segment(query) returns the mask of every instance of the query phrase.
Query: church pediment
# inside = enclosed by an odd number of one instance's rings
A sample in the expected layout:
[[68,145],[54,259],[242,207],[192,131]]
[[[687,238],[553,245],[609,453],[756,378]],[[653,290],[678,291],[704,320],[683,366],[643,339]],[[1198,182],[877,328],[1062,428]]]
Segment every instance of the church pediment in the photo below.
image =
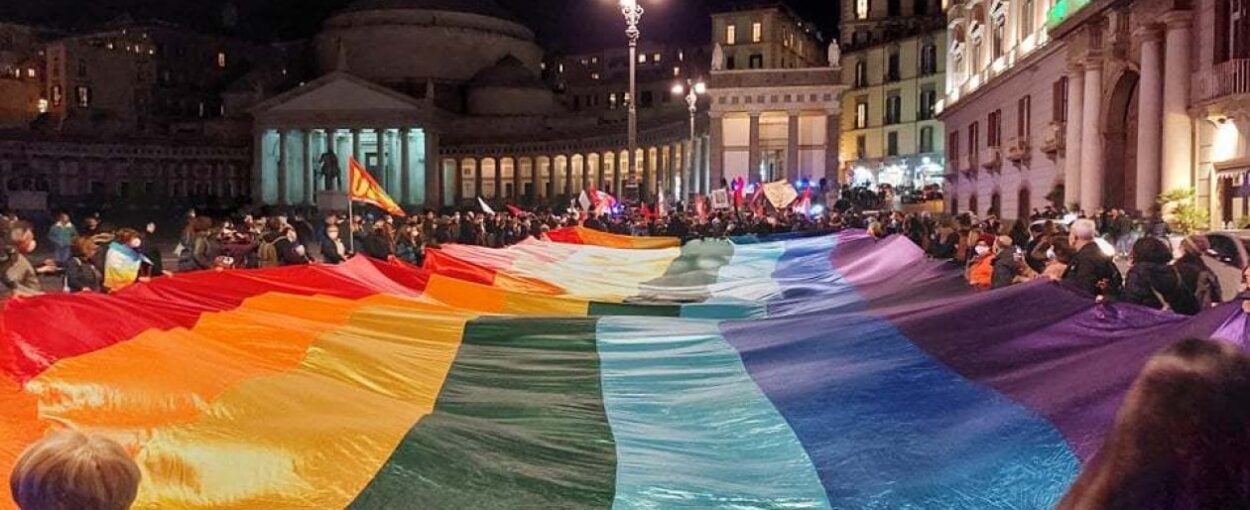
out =
[[316,113],[373,112],[379,111],[396,112],[417,112],[423,110],[423,105],[420,101],[390,89],[344,73],[333,73],[315,81],[264,102],[253,111],[258,114],[281,114],[307,112]]

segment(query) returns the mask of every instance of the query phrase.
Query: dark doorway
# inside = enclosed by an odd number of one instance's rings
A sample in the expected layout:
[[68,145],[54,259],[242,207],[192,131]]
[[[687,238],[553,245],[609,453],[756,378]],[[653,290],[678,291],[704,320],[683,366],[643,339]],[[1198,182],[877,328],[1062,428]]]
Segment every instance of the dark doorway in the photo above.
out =
[[1117,81],[1108,105],[1104,135],[1104,193],[1102,206],[1106,208],[1135,209],[1148,209],[1151,204],[1136,204],[1136,161],[1138,113],[1138,74],[1127,70]]
[[1018,193],[1017,220],[1029,220],[1031,216],[1031,198],[1029,188],[1022,186]]

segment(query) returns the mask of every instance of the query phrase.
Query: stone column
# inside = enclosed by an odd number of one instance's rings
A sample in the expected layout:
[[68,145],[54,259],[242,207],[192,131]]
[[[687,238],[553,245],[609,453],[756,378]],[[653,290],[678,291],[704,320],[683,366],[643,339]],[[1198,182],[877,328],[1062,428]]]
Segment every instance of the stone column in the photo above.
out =
[[760,136],[760,112],[751,112],[749,115],[749,141],[748,172],[745,178],[746,182],[755,182],[759,180],[759,171],[761,163]]
[[483,189],[483,177],[482,166],[483,159],[475,159],[474,164],[474,178],[473,197],[467,197],[471,200],[482,197]]
[[[372,128],[375,136],[375,146],[378,157],[378,168],[374,177],[385,191],[394,198],[398,196],[394,191],[394,177],[388,168],[389,158],[386,150],[390,148],[387,140],[389,133],[388,129]],[[362,160],[362,165],[365,164]]]
[[[331,128],[324,131],[325,150],[323,152],[333,151],[339,160],[340,166],[340,175],[342,172],[341,165],[343,164],[342,155],[338,149],[336,137],[337,137],[337,130]],[[324,176],[318,175],[314,181],[318,183],[317,186],[320,187],[324,185]],[[325,191],[334,191],[327,188]],[[318,161],[321,155],[317,155]]]
[[404,205],[411,205],[413,201],[411,190],[411,186],[410,143],[410,130],[407,128],[402,128],[398,132],[400,148],[400,186],[401,190],[400,194],[400,203]]
[[1167,192],[1175,189],[1192,187],[1192,124],[1187,110],[1192,74],[1190,63],[1191,45],[1191,13],[1187,11],[1173,11],[1166,14],[1163,18],[1167,26],[1165,57],[1165,75],[1163,87],[1163,138],[1166,142],[1162,148],[1162,191]]
[[288,205],[289,201],[288,197],[289,193],[288,186],[288,155],[287,147],[288,137],[287,130],[278,130],[278,153],[277,176],[277,202],[281,205]]
[[724,163],[723,154],[723,118],[720,112],[711,112],[709,139],[702,141],[707,144],[701,157],[706,156],[708,175],[704,176],[703,184],[700,188],[705,193],[712,189],[719,188],[723,179],[723,167]]
[[676,177],[679,170],[677,164],[679,159],[678,154],[680,143],[677,144],[671,144],[667,146],[668,154],[666,161],[667,170],[666,168],[664,190],[669,198],[677,196],[675,191],[677,179]]
[[1091,55],[1084,64],[1085,72],[1082,120],[1080,179],[1081,184],[1080,205],[1088,214],[1092,214],[1103,205],[1103,142],[1099,126],[1101,117],[1102,95],[1102,62],[1099,55]]
[[456,160],[456,167],[454,177],[455,188],[453,194],[452,201],[453,205],[457,205],[465,198],[463,194],[463,166],[466,159],[461,158]]
[[[714,181],[712,175],[713,154],[714,148],[709,135],[700,138],[700,143],[702,147],[701,156],[702,188],[706,194],[715,187],[720,187],[720,182],[723,178],[723,139],[721,144],[720,157],[716,158],[721,166],[720,176]],[[722,133],[717,136],[723,136],[723,131]]]
[[[824,176],[830,186],[838,186],[840,182],[840,157],[838,144],[840,136],[840,113],[827,113],[826,123],[825,146],[825,163]],[[818,182],[820,176],[812,176],[816,177]]]
[[[350,156],[358,161],[363,166],[365,162],[360,160],[363,158],[361,144],[361,129],[351,129],[351,152]],[[345,160],[343,164],[346,169],[350,163]]]
[[1137,34],[1141,40],[1141,63],[1140,70],[1138,132],[1137,136],[1136,201],[1135,207],[1144,213],[1149,213],[1161,190],[1161,151],[1165,141],[1162,137],[1163,81],[1163,64],[1161,56],[1161,34],[1154,25],[1141,28]]
[[[265,135],[266,129],[254,129],[253,160],[253,168],[250,195],[253,201],[260,203],[264,203],[264,185]],[[79,182],[84,194],[91,192],[89,179],[83,179]],[[168,182],[173,182],[175,176],[166,165],[163,173]],[[87,168],[84,163],[80,168],[80,175],[86,175]],[[170,197],[174,196],[174,189],[170,188],[165,191]]]
[[[443,162],[439,155],[439,135],[433,131],[423,130],[425,155],[424,178],[425,186],[424,207],[436,210],[442,206],[444,201],[444,178]],[[456,168],[457,174],[460,168]]]
[[800,112],[791,110],[788,114],[788,142],[787,146],[785,174],[787,180],[792,181],[797,180],[800,176],[799,156]]
[[302,135],[303,157],[303,172],[304,192],[303,203],[310,205],[315,205],[315,162],[317,157],[314,153],[314,143],[313,130],[309,129],[301,130]]
[[1068,86],[1067,90],[1068,102],[1066,118],[1065,135],[1064,178],[1065,187],[1064,206],[1080,203],[1082,187],[1081,178],[1082,137],[1084,102],[1084,67],[1078,63],[1073,63],[1068,68]]

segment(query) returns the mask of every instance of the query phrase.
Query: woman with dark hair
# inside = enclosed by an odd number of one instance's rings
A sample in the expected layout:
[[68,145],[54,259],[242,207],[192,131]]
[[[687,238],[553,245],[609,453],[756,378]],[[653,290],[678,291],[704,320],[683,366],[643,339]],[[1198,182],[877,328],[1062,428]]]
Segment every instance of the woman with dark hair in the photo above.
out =
[[1058,506],[1058,510],[1133,510],[1174,509],[1213,510],[1250,508],[1250,359],[1232,344],[1195,339],[1179,342],[1156,353],[1146,365],[1129,392],[1102,447]]
[[1213,270],[1209,268],[1203,259],[1203,255],[1210,249],[1209,242],[1205,236],[1193,235],[1184,239],[1181,244],[1183,254],[1175,263],[1184,287],[1190,291],[1194,296],[1199,312],[1218,304],[1222,301],[1222,289],[1218,278]]
[[1152,237],[1145,237],[1134,243],[1130,255],[1131,267],[1125,279],[1122,297],[1123,301],[1162,310],[1169,310],[1178,313],[1192,315],[1198,312],[1198,306],[1192,291],[1186,289],[1178,270],[1170,264],[1172,257],[1170,250],[1163,241]]
[[101,292],[103,282],[103,273],[93,264],[99,249],[91,237],[77,237],[72,244],[72,257],[67,261],[65,286],[68,292],[74,293],[83,292]]

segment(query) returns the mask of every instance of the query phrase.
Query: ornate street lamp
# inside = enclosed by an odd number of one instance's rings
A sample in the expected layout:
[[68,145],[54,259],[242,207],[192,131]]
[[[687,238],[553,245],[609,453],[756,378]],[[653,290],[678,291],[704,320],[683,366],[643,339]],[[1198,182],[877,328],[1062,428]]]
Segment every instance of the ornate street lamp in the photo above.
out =
[[701,81],[696,81],[692,78],[687,78],[685,85],[678,83],[671,89],[674,95],[685,95],[689,113],[689,141],[691,150],[686,156],[683,165],[691,168],[691,177],[688,183],[684,173],[680,188],[675,190],[675,199],[682,200],[682,193],[688,194],[688,189],[693,189],[693,174],[697,171],[692,161],[696,132],[696,119],[698,96],[706,93],[706,84]]
[[[629,49],[630,70],[628,104],[628,132],[629,168],[626,169],[626,174],[633,180],[637,164],[636,158],[637,150],[637,77],[637,44],[641,33],[638,26],[644,11],[637,0],[619,0],[627,27],[625,33],[628,39]],[[623,190],[618,189],[615,191],[619,196]],[[624,182],[617,178],[617,182]]]

